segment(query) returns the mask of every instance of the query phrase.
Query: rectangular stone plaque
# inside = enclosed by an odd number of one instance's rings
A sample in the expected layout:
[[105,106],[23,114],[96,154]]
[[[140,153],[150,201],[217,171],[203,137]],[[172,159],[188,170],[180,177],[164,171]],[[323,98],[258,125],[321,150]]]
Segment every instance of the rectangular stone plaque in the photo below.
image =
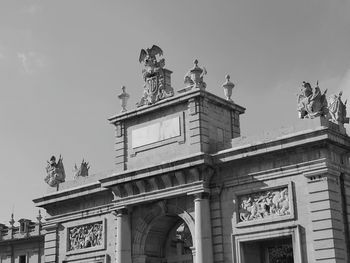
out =
[[147,126],[132,130],[132,148],[135,148],[143,146],[176,137],[181,135],[180,128],[180,117],[178,116],[173,118],[157,122],[153,124]]

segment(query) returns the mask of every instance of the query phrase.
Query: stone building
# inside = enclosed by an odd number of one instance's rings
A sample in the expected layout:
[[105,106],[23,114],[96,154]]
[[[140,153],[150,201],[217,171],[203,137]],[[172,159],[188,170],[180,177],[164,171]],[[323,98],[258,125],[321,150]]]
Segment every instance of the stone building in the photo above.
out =
[[3,224],[0,224],[0,263],[37,263],[44,262],[44,236],[43,232],[41,228],[41,218],[40,213],[38,217],[38,222],[33,222],[27,219],[22,219],[18,220],[19,225],[15,227],[15,221],[12,216],[10,222],[10,227]]
[[343,116],[342,120],[329,117],[323,95],[318,93],[306,86],[299,98],[299,110],[306,119],[301,121],[300,126],[264,134],[254,137],[245,137],[240,135],[240,116],[246,110],[231,100],[233,84],[228,77],[223,86],[226,93],[226,100],[207,92],[204,77],[206,71],[198,66],[198,60],[185,77],[185,87],[175,93],[171,85],[171,71],[164,68],[165,62],[155,57],[163,53],[156,45],[140,53],[140,62],[144,63],[144,94],[136,109],[127,110],[127,94],[124,87],[121,96],[122,112],[108,119],[115,129],[115,171],[109,174],[85,175],[78,176],[74,181],[64,181],[62,170],[54,161],[48,168],[48,181],[53,187],[52,192],[34,200],[35,204],[47,211],[46,222],[43,227],[45,232],[44,262],[66,262],[169,263],[174,262],[191,263],[252,262],[256,263],[299,262],[303,263],[324,262],[350,262],[350,239],[350,139],[345,132],[344,125],[348,120],[341,110],[346,108],[330,109],[334,116]]

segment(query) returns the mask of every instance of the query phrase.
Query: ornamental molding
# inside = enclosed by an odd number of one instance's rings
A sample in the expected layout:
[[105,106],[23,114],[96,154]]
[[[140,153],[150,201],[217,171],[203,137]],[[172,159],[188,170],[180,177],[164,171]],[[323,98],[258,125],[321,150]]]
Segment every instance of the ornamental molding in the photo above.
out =
[[198,166],[200,167],[195,167],[178,171],[153,176],[118,184],[111,186],[114,197],[114,201],[116,202],[116,206],[121,207],[127,205],[131,205],[136,203],[159,199],[159,198],[182,194],[194,194],[204,192],[209,193],[209,182],[215,170],[209,166]]

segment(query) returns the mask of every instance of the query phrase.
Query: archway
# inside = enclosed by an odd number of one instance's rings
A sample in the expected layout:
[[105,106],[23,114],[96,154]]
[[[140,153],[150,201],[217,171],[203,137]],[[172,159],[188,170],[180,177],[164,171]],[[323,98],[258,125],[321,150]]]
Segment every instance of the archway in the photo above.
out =
[[193,254],[192,256],[193,240],[189,228],[182,218],[176,215],[164,215],[154,220],[151,225],[146,238],[144,251],[146,258],[146,263],[193,263]]
[[133,262],[146,263],[190,263],[194,262],[193,254],[194,226],[194,220],[191,214],[182,208],[164,201],[154,203],[147,207],[141,209],[149,211],[138,218],[133,231],[133,250],[132,254],[133,258]]

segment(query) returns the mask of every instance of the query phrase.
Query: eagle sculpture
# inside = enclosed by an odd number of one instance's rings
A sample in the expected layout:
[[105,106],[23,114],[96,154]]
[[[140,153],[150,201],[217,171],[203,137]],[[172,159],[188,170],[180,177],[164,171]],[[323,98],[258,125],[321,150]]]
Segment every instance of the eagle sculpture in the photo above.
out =
[[163,52],[161,48],[155,45],[154,44],[151,48],[141,49],[140,55],[139,57],[139,61],[140,63],[145,62],[145,63],[150,62],[146,60],[149,60],[156,61],[156,55],[162,56],[163,54]]
[[157,60],[156,56],[162,56],[163,52],[161,48],[155,45],[154,44],[151,48],[143,49],[141,50],[139,58],[139,62],[144,64],[144,69],[142,70],[144,81],[147,78],[151,77],[158,73],[165,65],[165,61],[164,58],[158,61]]

